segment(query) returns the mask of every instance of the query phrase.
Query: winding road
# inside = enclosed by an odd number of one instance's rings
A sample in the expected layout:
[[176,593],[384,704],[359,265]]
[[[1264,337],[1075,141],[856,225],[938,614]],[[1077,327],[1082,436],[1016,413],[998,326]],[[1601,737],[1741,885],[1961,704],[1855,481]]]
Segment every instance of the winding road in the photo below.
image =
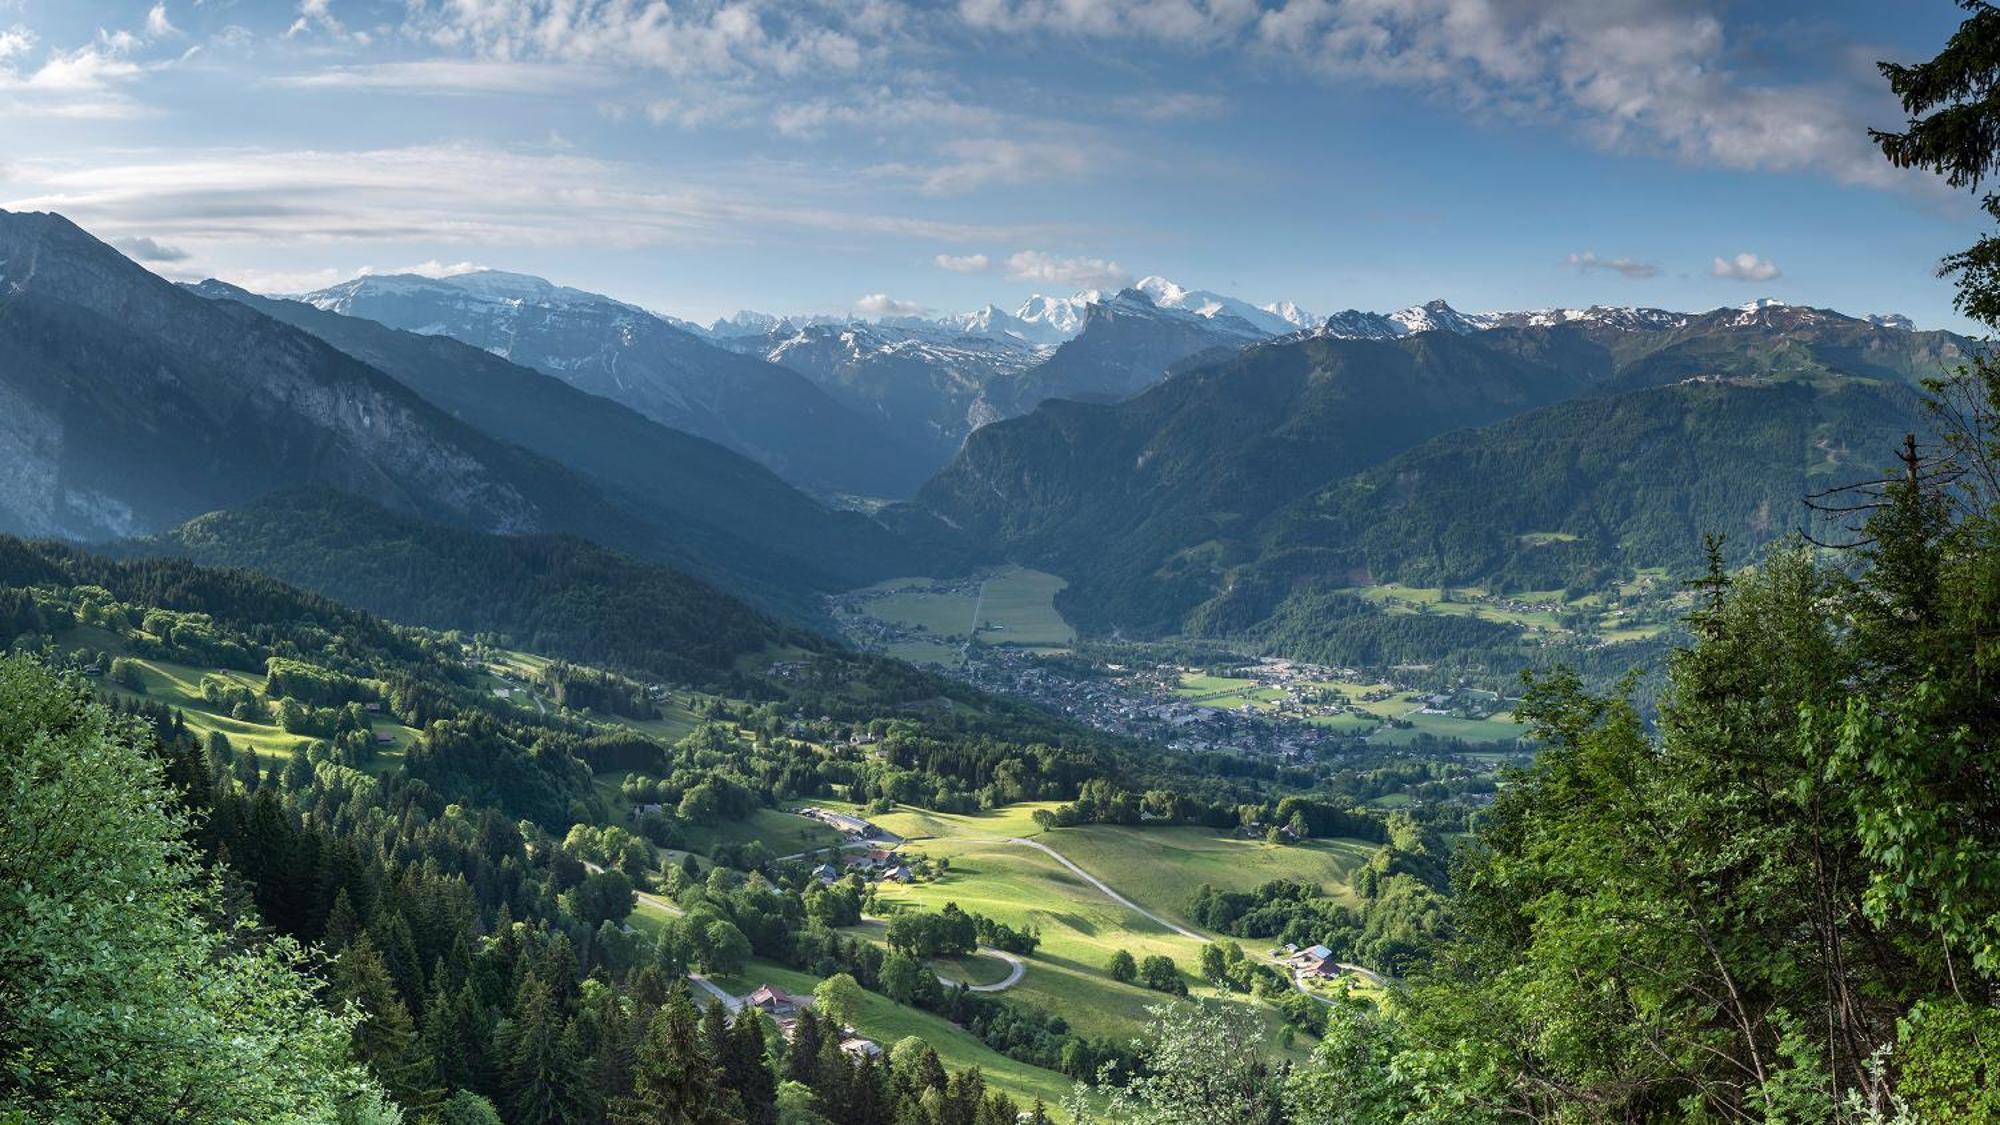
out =
[[940,973],[936,975],[941,984],[949,988],[965,987],[969,992],[994,993],[1009,989],[1021,980],[1027,968],[1025,961],[1015,954],[986,946],[979,946],[976,952],[1003,960],[1010,965],[1009,975],[1001,981],[983,985],[967,983],[951,979]]
[[[1141,907],[1054,849],[1034,840],[1018,837],[1000,838],[969,838],[973,842],[998,843],[1028,847],[1043,853],[1116,903],[1176,934],[1201,942],[1212,942],[1214,937],[1199,933]],[[1330,1007],[1338,1002],[1310,989],[1302,975],[1279,959],[1266,957],[1268,961],[1285,971],[1299,992]],[[1382,975],[1358,965],[1337,962],[1340,968],[1360,976],[1378,986],[1386,986],[1389,982]]]
[[1076,864],[1065,856],[1046,845],[1030,839],[1018,837],[988,838],[974,842],[1000,843],[1028,847],[1043,853],[1116,903],[1170,931],[1193,940],[1207,942],[1210,938],[1143,908]]

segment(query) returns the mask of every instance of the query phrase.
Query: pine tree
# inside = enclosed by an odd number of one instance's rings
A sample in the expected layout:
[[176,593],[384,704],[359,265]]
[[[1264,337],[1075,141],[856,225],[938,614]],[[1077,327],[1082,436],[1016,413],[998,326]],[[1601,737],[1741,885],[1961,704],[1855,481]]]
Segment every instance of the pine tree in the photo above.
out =
[[809,1008],[800,1012],[794,1025],[784,1072],[784,1079],[810,1087],[815,1086],[822,1040],[821,1024],[815,1013]]
[[777,1078],[770,1068],[764,1016],[755,1009],[746,1006],[736,1015],[723,1056],[724,1082],[739,1096],[745,1121],[752,1125],[774,1125],[777,1118]]
[[407,1007],[397,993],[383,960],[366,934],[342,951],[333,972],[334,996],[340,1001],[353,1003],[363,1015],[353,1034],[355,1056],[370,1067],[392,1097],[412,1113],[434,1106],[442,1097],[429,1056],[424,1050]]
[[677,984],[662,1007],[654,1015],[639,1050],[633,1078],[633,1095],[619,1099],[611,1106],[610,1120],[618,1125],[722,1125],[733,1120],[723,1109],[719,1069],[704,1049],[699,1018],[685,982]]
[[520,1125],[568,1125],[585,1120],[581,1091],[583,1077],[579,1060],[570,1052],[572,1044],[565,1035],[565,1020],[547,985],[531,972],[524,978],[516,999],[513,1016],[504,1026],[496,1044],[501,1056],[505,1087],[512,1120]]

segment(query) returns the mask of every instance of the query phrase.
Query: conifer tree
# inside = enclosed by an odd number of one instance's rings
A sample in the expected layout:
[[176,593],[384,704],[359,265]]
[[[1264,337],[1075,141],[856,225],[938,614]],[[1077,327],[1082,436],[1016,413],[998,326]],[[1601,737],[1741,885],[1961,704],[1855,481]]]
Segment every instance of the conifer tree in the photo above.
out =
[[363,1016],[354,1031],[354,1054],[370,1067],[393,1098],[413,1114],[436,1104],[441,1098],[431,1060],[421,1044],[411,1015],[397,992],[381,956],[368,936],[364,934],[340,953],[333,975],[334,993],[339,1001],[353,1003]]
[[570,1125],[585,1120],[580,1061],[571,1053],[573,1043],[565,1034],[565,1021],[548,986],[531,972],[524,977],[516,998],[513,1014],[498,1037],[510,1118],[517,1125]]
[[735,1120],[725,1112],[718,1067],[704,1049],[700,1021],[685,982],[676,985],[664,1005],[655,1013],[639,1049],[634,1071],[632,1095],[613,1102],[609,1119],[617,1125],[720,1125]]

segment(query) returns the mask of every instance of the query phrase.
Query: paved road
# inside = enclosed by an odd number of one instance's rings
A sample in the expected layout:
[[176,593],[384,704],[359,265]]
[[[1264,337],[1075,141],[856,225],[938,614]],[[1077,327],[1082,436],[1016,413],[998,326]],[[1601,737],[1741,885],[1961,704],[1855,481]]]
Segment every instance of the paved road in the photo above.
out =
[[[977,950],[978,953],[1002,959],[1010,964],[1010,973],[1004,980],[987,985],[969,984],[964,985],[969,991],[983,993],[995,993],[1009,989],[1021,980],[1027,967],[1023,959],[1012,953],[981,945]],[[961,982],[948,978],[942,974],[936,974],[939,982],[949,988],[958,988]]]
[[735,996],[698,973],[691,972],[687,974],[687,979],[717,999],[732,1013],[740,1010],[744,1003],[742,999]]
[[[665,898],[635,889],[634,893],[637,900],[648,904],[676,917],[683,915],[685,911],[677,903]],[[604,869],[601,865],[585,860],[584,865],[591,874],[603,873]]]
[[1017,837],[988,839],[984,841],[1029,847],[1045,854],[1118,904],[1170,931],[1193,940],[1207,942],[1210,938],[1154,913],[1138,905],[1052,848],[1035,840]]
[[[1055,850],[1037,841],[1018,837],[988,839],[980,842],[995,842],[1029,847],[1044,853],[1115,902],[1173,932],[1197,941],[1210,942],[1213,938],[1187,928],[1141,907]],[[1288,974],[1298,991],[1324,1004],[1333,1005],[1336,1001],[1312,991],[1302,977],[1280,960],[1266,958]],[[1342,963],[1340,967],[1363,977],[1378,985],[1388,984],[1384,977],[1361,966]]]

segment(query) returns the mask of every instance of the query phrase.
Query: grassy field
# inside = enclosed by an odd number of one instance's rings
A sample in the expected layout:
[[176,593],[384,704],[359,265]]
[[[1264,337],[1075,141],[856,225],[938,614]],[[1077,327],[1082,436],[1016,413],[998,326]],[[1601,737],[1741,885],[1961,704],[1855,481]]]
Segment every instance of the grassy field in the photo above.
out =
[[[935,910],[950,902],[1014,926],[1034,925],[1043,939],[1020,982],[1005,997],[1061,1014],[1080,1033],[1124,1038],[1137,1034],[1149,1017],[1146,1009],[1163,1001],[1162,994],[1112,980],[1107,971],[1111,955],[1121,948],[1140,958],[1157,953],[1172,957],[1195,994],[1213,994],[1196,976],[1201,942],[1177,933],[1117,903],[1040,851],[1002,841],[1029,837],[1048,844],[1137,903],[1165,917],[1179,920],[1192,886],[1173,878],[1160,858],[1162,846],[1195,853],[1211,880],[1234,889],[1255,886],[1282,868],[1264,853],[1284,850],[1309,858],[1309,874],[1335,888],[1366,851],[1334,842],[1297,849],[1223,839],[1199,829],[1148,830],[1098,826],[1042,833],[1031,814],[1046,803],[1011,806],[977,814],[945,814],[903,807],[868,819],[910,840],[905,849],[947,864],[943,878],[914,886],[888,885],[877,892],[885,905]],[[1275,1053],[1279,1021],[1275,1012],[1263,1007]],[[1251,874],[1221,873],[1233,862],[1248,864]]]
[[878,892],[882,902],[897,908],[941,909],[947,902],[1015,926],[1034,926],[1043,938],[1020,984],[1007,992],[1007,998],[1060,1014],[1083,1034],[1127,1037],[1137,1033],[1147,1018],[1146,1007],[1162,1000],[1161,994],[1111,980],[1106,969],[1112,954],[1122,947],[1138,958],[1164,953],[1181,966],[1191,988],[1201,983],[1193,976],[1201,943],[1174,933],[1114,902],[1043,853],[1022,846],[939,837],[910,846],[913,850],[950,865],[940,880],[911,886],[889,886]]
[[742,844],[754,840],[761,841],[776,855],[783,856],[840,845],[842,838],[838,832],[818,822],[775,809],[759,808],[742,820],[706,826],[689,826],[686,833],[687,842],[693,850],[704,851],[717,844]]
[[986,579],[979,604],[978,639],[980,643],[1044,647],[1070,645],[1075,639],[1074,631],[1055,609],[1054,598],[1067,584],[1066,580],[1049,574],[1021,567],[1009,567],[996,572]]
[[[1066,1076],[1005,1057],[982,1043],[970,1033],[940,1017],[897,1003],[879,994],[867,993],[854,1025],[864,1035],[888,1049],[903,1038],[914,1035],[930,1045],[949,1069],[979,1068],[990,1085],[1012,1096],[1026,1108],[1037,1096],[1053,1108],[1070,1090],[1072,1083]],[[768,962],[754,960],[745,972],[733,977],[713,977],[713,982],[739,996],[767,983],[797,994],[810,995],[820,978]]]
[[865,616],[918,633],[887,646],[892,655],[915,662],[952,664],[960,660],[959,646],[967,642],[1047,649],[1060,649],[1074,642],[1074,631],[1054,608],[1054,597],[1067,583],[1054,575],[1010,565],[961,581],[942,583],[930,578],[895,578],[855,592],[852,597]]
[[1138,904],[1165,917],[1187,924],[1186,909],[1195,890],[1204,882],[1230,892],[1248,891],[1275,878],[1311,882],[1330,898],[1350,898],[1349,875],[1372,855],[1376,847],[1366,841],[1343,839],[1313,840],[1301,845],[1275,845],[1259,840],[1246,840],[1196,827],[1139,828],[1111,825],[1094,825],[1055,830],[1040,839]]
[[1390,745],[1398,745],[1412,741],[1420,734],[1428,733],[1443,738],[1455,738],[1470,742],[1511,742],[1525,733],[1509,714],[1503,712],[1486,719],[1467,719],[1450,715],[1412,714],[1405,716],[1413,725],[1410,729],[1384,728],[1372,737],[1374,741]]
[[[267,677],[241,671],[206,668],[167,661],[125,657],[137,666],[144,693],[134,692],[105,678],[98,681],[100,689],[115,698],[142,698],[181,710],[189,729],[203,736],[214,730],[223,733],[237,749],[254,749],[267,766],[282,762],[300,752],[314,740],[311,736],[289,733],[272,722],[245,721],[211,708],[200,691],[203,676],[216,676],[263,696]],[[390,736],[391,743],[380,745],[368,771],[379,774],[394,768],[419,735],[386,715],[373,716],[373,733]],[[116,652],[117,648],[94,636],[87,647]]]
[[940,957],[931,959],[930,966],[939,976],[955,982],[976,986],[992,985],[1004,980],[1011,973],[1011,967],[1005,960],[986,954],[975,954],[963,957]]

